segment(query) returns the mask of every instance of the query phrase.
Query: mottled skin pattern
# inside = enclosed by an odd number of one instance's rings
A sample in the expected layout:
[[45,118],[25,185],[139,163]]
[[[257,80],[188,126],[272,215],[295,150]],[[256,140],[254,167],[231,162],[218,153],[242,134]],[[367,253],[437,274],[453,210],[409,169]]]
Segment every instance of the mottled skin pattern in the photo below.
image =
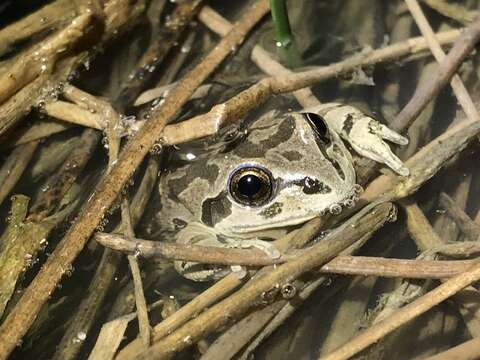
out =
[[[329,209],[330,205],[343,202],[353,196],[355,177],[350,154],[338,136],[333,132],[329,132],[330,144],[320,142],[314,130],[301,114],[297,113],[274,115],[270,113],[255,121],[249,129],[248,137],[230,152],[195,161],[189,165],[163,177],[160,182],[160,192],[162,196],[162,210],[157,217],[164,229],[174,230],[173,218],[179,219],[189,224],[198,222],[212,228],[217,235],[244,237],[252,232],[280,226],[292,225],[304,222]],[[275,181],[273,195],[270,201],[260,207],[250,207],[237,204],[230,195],[228,189],[228,180],[232,171],[247,164],[261,166],[270,171]],[[338,165],[332,165],[333,159]]]
[[[350,142],[353,148],[369,157],[386,163],[399,172],[409,173],[381,139],[382,137],[404,144],[407,140],[387,128],[389,137],[384,137],[380,130],[384,131],[376,121],[352,107],[333,103],[312,109],[326,120],[326,132],[321,132],[300,113],[286,113],[270,112],[256,120],[250,125],[247,137],[228,151],[199,159],[170,173],[162,175],[159,186],[161,207],[156,220],[164,232],[162,238],[174,235],[176,242],[214,246],[241,246],[250,243],[246,239],[275,238],[288,226],[302,223],[327,211],[338,213],[343,206],[350,205],[358,194],[351,155],[340,138],[339,134]],[[267,202],[258,206],[247,206],[237,203],[230,193],[228,184],[232,173],[245,166],[257,166],[265,169],[270,173],[273,180],[272,194]],[[202,270],[199,264],[176,262],[176,268],[185,276],[195,280],[206,280],[219,273],[212,270]]]

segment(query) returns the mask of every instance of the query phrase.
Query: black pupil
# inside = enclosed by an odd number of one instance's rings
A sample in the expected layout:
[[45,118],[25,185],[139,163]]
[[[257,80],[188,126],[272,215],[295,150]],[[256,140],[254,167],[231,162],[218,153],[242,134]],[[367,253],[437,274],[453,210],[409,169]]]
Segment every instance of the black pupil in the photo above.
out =
[[242,177],[241,178],[238,182],[238,192],[242,195],[246,197],[255,197],[262,189],[263,184],[261,179],[255,175],[249,174]]

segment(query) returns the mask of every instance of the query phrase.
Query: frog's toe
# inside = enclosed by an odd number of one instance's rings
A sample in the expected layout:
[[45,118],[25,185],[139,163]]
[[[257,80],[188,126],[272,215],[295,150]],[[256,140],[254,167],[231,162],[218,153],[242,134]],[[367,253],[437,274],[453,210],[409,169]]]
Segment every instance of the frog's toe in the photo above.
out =
[[251,240],[243,240],[241,243],[241,247],[245,248],[254,247],[262,251],[266,254],[272,259],[276,259],[280,258],[281,254],[277,247],[271,242],[265,241],[258,239],[255,239]]
[[386,158],[385,159],[385,164],[388,166],[397,173],[402,176],[409,176],[410,172],[409,170],[399,158],[392,154],[391,153],[392,157]]
[[384,139],[399,145],[407,145],[409,142],[408,138],[405,137],[392,130],[386,126],[382,124],[380,124],[379,128],[376,132]]
[[376,155],[378,160],[377,161],[385,164],[398,174],[402,176],[407,176],[410,174],[409,170],[405,165],[391,150],[387,144],[383,143],[382,146],[376,149],[378,151]]
[[373,135],[366,144],[361,144],[364,146],[359,146],[359,144],[351,144],[357,152],[361,155],[368,158],[378,162],[383,163],[389,167],[398,174],[402,176],[409,176],[409,170],[404,164],[391,150],[389,146],[378,137]]

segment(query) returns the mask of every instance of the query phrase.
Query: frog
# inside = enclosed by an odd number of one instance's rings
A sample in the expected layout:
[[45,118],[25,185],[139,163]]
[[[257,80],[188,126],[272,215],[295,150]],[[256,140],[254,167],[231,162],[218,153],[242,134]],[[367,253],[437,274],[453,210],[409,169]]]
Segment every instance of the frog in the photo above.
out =
[[[362,189],[357,183],[352,154],[346,144],[360,155],[384,164],[401,176],[408,176],[409,172],[404,163],[394,154],[385,140],[400,145],[406,145],[409,140],[355,107],[338,103],[327,103],[299,111],[284,112],[272,110],[252,121],[241,141],[234,141],[226,149],[191,162],[161,176],[159,182],[160,208],[155,215],[155,220],[162,231],[162,239],[175,241],[179,244],[239,248],[252,247],[259,248],[273,258],[280,255],[272,242],[293,227],[327,213],[337,215],[346,207],[353,207],[358,199]],[[217,280],[232,271],[242,272],[240,267],[215,266],[183,261],[174,261],[175,269],[186,278],[196,281]]]

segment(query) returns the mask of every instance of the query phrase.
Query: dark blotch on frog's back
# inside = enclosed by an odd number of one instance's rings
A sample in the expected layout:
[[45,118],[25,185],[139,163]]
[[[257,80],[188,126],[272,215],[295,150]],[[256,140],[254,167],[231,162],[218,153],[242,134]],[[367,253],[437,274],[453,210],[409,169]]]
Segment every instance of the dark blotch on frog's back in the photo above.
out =
[[204,161],[198,161],[200,162],[190,164],[189,170],[184,176],[180,177],[176,177],[168,181],[168,187],[170,190],[172,199],[178,199],[179,194],[180,194],[187,188],[188,188],[195,179],[203,179],[207,180],[210,185],[214,184],[219,174],[219,169],[217,165],[209,164],[206,165]]
[[295,151],[286,151],[280,154],[288,160],[291,161],[298,161],[302,159],[302,155],[299,152]]
[[353,126],[354,120],[353,116],[350,114],[348,114],[343,125],[343,126],[342,130],[348,135],[349,135],[351,131]]
[[[260,158],[265,156],[265,151],[274,148],[290,139],[293,134],[295,127],[295,119],[290,113],[278,119],[279,123],[276,132],[257,143],[249,142],[249,137],[242,143],[238,147],[233,150],[233,153],[239,157],[244,159],[253,158]],[[267,129],[257,128],[259,129],[252,129],[252,133],[251,136],[253,136],[255,131],[263,131]]]
[[326,194],[331,192],[332,191],[330,187],[324,183],[315,178],[305,177],[305,178],[298,180],[294,181],[293,184],[299,186],[301,186],[304,193],[309,195],[314,194]]
[[204,224],[210,227],[214,227],[220,221],[232,213],[231,208],[231,203],[227,197],[227,193],[224,191],[214,198],[209,198],[205,199],[202,203],[202,210],[201,219]]

